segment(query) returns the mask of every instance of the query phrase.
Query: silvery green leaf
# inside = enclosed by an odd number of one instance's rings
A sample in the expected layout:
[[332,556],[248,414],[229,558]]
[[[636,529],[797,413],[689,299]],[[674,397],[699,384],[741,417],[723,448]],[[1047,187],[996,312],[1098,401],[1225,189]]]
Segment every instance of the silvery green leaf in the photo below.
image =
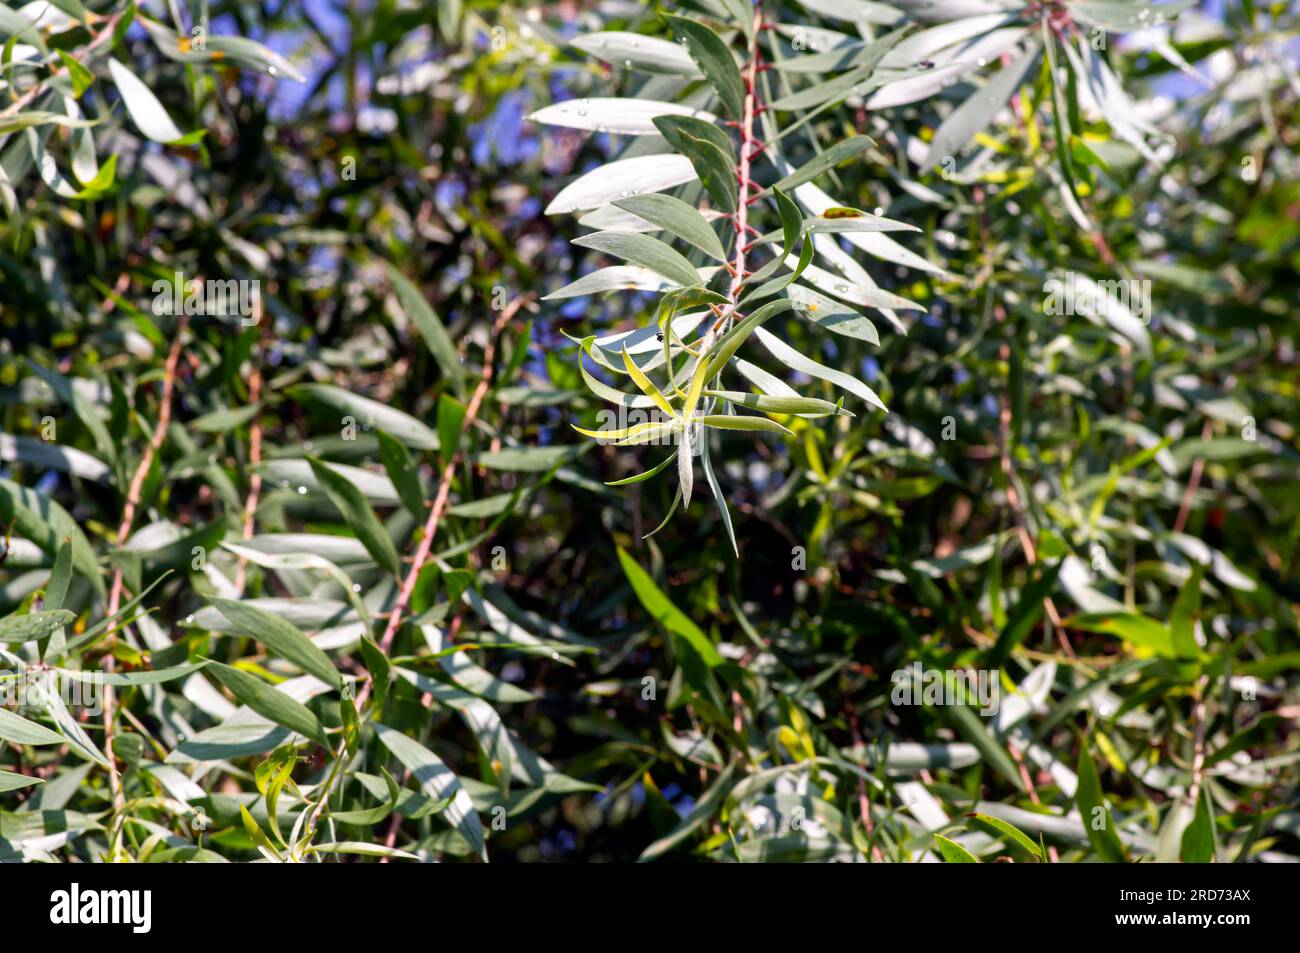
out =
[[491,701],[506,704],[527,702],[537,697],[532,693],[503,680],[473,662],[464,651],[457,652],[439,657],[439,663],[450,678],[466,690]]
[[77,614],[64,609],[53,609],[20,615],[11,615],[0,620],[0,643],[19,643],[35,641],[50,635],[74,621]]
[[29,786],[44,783],[42,779],[0,770],[0,794]]
[[[281,617],[298,628],[312,630],[339,623],[347,618],[349,610],[348,603],[331,599],[297,599],[272,597],[243,600],[245,603]],[[212,606],[205,606],[186,621],[198,627],[218,632],[234,632],[234,625]],[[225,548],[253,553],[251,549],[247,550],[225,542]]]
[[229,60],[242,67],[264,73],[275,78],[286,77],[300,83],[306,83],[306,77],[291,63],[282,56],[257,41],[241,36],[209,34],[205,38],[205,51],[211,60]]
[[16,37],[32,45],[44,56],[49,52],[40,31],[33,20],[19,12],[15,11],[4,5],[0,5],[0,35],[6,38]]
[[[631,354],[658,353],[662,351],[662,346],[657,339],[659,329],[656,324],[595,338],[594,344],[599,348],[616,355],[620,354],[625,347]],[[710,312],[691,312],[675,315],[671,321],[672,333],[682,340],[697,329]],[[621,360],[617,369],[621,370]]]
[[[398,666],[394,671],[402,678],[414,686],[419,693],[428,695],[436,702],[457,711],[473,734],[483,754],[488,758],[502,794],[507,795],[515,757],[512,743],[499,714],[485,701],[456,686]],[[436,643],[441,650],[440,639],[431,641],[431,649]]]
[[479,466],[497,470],[520,472],[545,472],[557,463],[567,461],[575,457],[585,449],[581,447],[561,446],[536,446],[534,447],[515,447],[481,453],[474,457],[474,462]]
[[[444,323],[416,286],[391,263],[385,262],[385,266],[395,294],[407,316],[414,322],[442,371],[453,383],[457,391],[463,390],[464,376],[457,352]],[[401,434],[383,426],[392,436],[401,438]],[[423,449],[437,449],[437,443]],[[422,447],[418,444],[408,443],[408,446]]]
[[544,211],[547,215],[562,214],[598,208],[617,199],[647,192],[656,192],[696,180],[697,174],[689,159],[681,155],[661,154],[612,161],[581,176],[560,191]]
[[773,356],[792,369],[829,382],[857,396],[871,404],[887,412],[887,408],[873,390],[860,380],[846,373],[825,366],[805,356],[763,328],[757,328],[754,334]]
[[[587,213],[578,219],[578,224],[593,230],[611,230],[645,232],[658,231],[661,227],[612,204]],[[647,195],[660,193],[646,193]]]
[[780,35],[793,41],[796,40],[804,45],[809,54],[819,54],[835,50],[843,50],[855,48],[861,43],[861,37],[818,26],[810,26],[803,22],[775,24],[775,29]]
[[326,684],[336,686],[341,683],[339,674],[330,658],[301,631],[296,626],[274,614],[247,602],[224,599],[213,599],[211,604],[235,626],[234,632],[251,636],[304,671],[315,676]]
[[850,96],[863,96],[888,83],[896,82],[893,74],[879,72],[874,64],[865,64],[832,79],[818,82],[784,96],[771,103],[768,108],[780,111],[790,111],[809,110],[838,102]]
[[1088,277],[1076,272],[1056,273],[1046,284],[1044,290],[1051,291],[1058,288],[1070,293],[1074,311],[1097,324],[1107,324],[1134,344],[1141,353],[1150,355],[1151,351],[1150,333],[1144,321],[1135,316],[1126,303]]
[[307,533],[269,533],[253,536],[241,541],[240,547],[270,555],[299,554],[324,558],[338,564],[369,562],[371,557],[359,540],[347,536]]
[[796,313],[826,330],[879,345],[878,333],[874,325],[866,318],[853,309],[798,283],[788,286],[787,295],[794,304]]
[[[316,478],[308,461],[297,459],[275,459],[263,463],[260,468],[266,480],[286,488],[303,493],[320,491]],[[343,464],[332,464],[335,471],[346,476],[372,504],[387,506],[399,506],[401,501],[395,487],[386,475]]]
[[660,132],[679,154],[687,158],[704,188],[718,209],[725,214],[734,213],[737,207],[737,170],[733,154],[734,147],[727,135],[719,127],[686,117],[657,117],[655,123]]
[[700,453],[702,467],[719,512],[723,525],[733,549],[733,554],[739,559],[738,546],[730,513],[725,497],[722,492],[711,462],[709,443],[709,438],[707,434],[700,434]]
[[949,156],[955,156],[974,136],[988,125],[1016,92],[1038,60],[1041,45],[1035,40],[1030,43],[1029,48],[1020,58],[1004,67],[983,86],[958,107],[952,111],[936,131],[927,157],[919,171],[924,173]]
[[183,134],[154,94],[135,74],[115,58],[110,58],[108,62],[110,74],[120,93],[128,111],[137,128],[148,138],[156,142],[169,143],[183,138]]
[[601,132],[640,136],[659,135],[653,119],[659,116],[670,115],[692,116],[707,122],[714,122],[716,117],[705,111],[678,104],[631,98],[585,98],[559,102],[536,111],[527,117],[532,121],[553,126]]
[[687,259],[669,245],[652,237],[641,233],[609,231],[585,235],[572,241],[575,245],[600,251],[606,254],[649,269],[680,286],[689,286],[701,283],[700,275]]
[[328,744],[323,727],[317,718],[306,706],[259,678],[240,669],[213,661],[206,669],[242,703],[265,718],[304,737],[323,745]]
[[38,745],[63,744],[66,740],[62,735],[4,708],[0,708],[0,739],[16,745]]
[[678,43],[634,33],[618,31],[604,31],[576,37],[570,41],[572,45],[613,65],[638,69],[648,72],[678,75],[690,78],[702,78],[703,74],[687,52]]
[[845,161],[856,157],[875,145],[874,141],[866,136],[854,136],[837,143],[830,148],[822,152],[798,169],[780,179],[772,188],[780,190],[791,190],[802,183],[810,181],[823,173]]
[[733,119],[741,119],[745,94],[745,87],[734,57],[726,44],[710,29],[697,21],[669,14],[665,16],[677,40],[696,63],[714,89],[724,107]]
[[[894,264],[939,275],[947,274],[943,269],[909,250],[886,234],[869,232],[848,232],[843,234],[843,239],[874,256]],[[829,195],[810,182],[795,188],[795,196],[813,216],[822,216],[829,208],[840,207],[842,203],[835,202]]]
[[783,399],[800,399],[798,392],[784,381],[761,368],[743,359],[737,359],[734,364],[737,371],[764,394]]
[[747,415],[732,415],[710,414],[695,418],[700,425],[713,428],[727,430],[774,433],[793,437],[793,432],[770,418]]
[[637,290],[650,291],[664,291],[676,286],[673,282],[647,268],[632,265],[606,267],[590,273],[545,296],[541,300],[557,300],[615,291]]
[[697,209],[672,196],[659,193],[648,193],[614,201],[616,207],[668,231],[699,249],[716,260],[725,262],[726,252],[715,231]]
[[812,13],[832,19],[860,23],[865,22],[889,25],[897,22],[904,16],[897,7],[870,0],[799,0],[801,6]]
[[692,448],[692,443],[695,438],[689,430],[684,434],[677,451],[677,457],[679,484],[679,491],[682,497],[684,507],[689,507],[693,487],[694,475],[694,454]]
[[732,326],[714,345],[709,354],[709,365],[705,379],[712,379],[723,370],[737,350],[762,323],[789,309],[794,305],[787,299],[780,299],[763,305]]
[[[881,309],[904,310],[924,310],[922,306],[894,294],[876,289],[870,289],[827,271],[810,265],[804,269],[801,279],[824,293],[836,296],[859,306]],[[792,256],[786,263],[791,269],[796,265]]]
[[61,470],[81,479],[105,484],[111,480],[111,471],[105,463],[85,452],[69,446],[64,446],[26,437],[0,433],[0,460],[26,463],[37,467]]
[[807,219],[803,223],[803,230],[810,234],[840,234],[856,232],[922,231],[917,226],[880,215],[870,214],[854,209],[829,209],[833,217],[817,216]]
[[935,96],[952,83],[992,62],[1003,53],[1013,48],[1030,31],[1023,27],[1007,27],[982,36],[971,42],[956,45],[931,58],[932,65],[917,76],[914,69],[907,77],[886,83],[874,92],[866,101],[867,109],[881,109],[908,104]]
[[340,427],[349,424],[362,429],[381,429],[414,449],[439,449],[438,435],[430,428],[406,413],[379,402],[330,385],[322,384],[298,384],[286,389],[285,393],[294,400],[316,404],[330,409],[338,413]]
[[109,764],[107,759],[91,739],[78,720],[70,712],[59,691],[54,690],[45,692],[44,699],[48,712],[58,726],[70,748],[81,757],[107,768]]
[[1022,5],[1015,0],[892,0],[892,4],[914,18],[924,22],[939,22],[957,20],[1021,8]]
[[1173,20],[1183,11],[1194,5],[1194,0],[1174,0],[1168,3],[1137,3],[1118,0],[1074,0],[1070,6],[1071,15],[1081,21],[1103,27],[1107,31],[1121,33],[1157,28]]
[[142,671],[109,673],[96,671],[90,672],[78,670],[58,669],[59,676],[70,680],[119,686],[158,685],[190,676],[206,667],[206,660],[195,663],[186,663],[166,668]]
[[393,728],[376,722],[374,727],[381,742],[409,771],[424,792],[434,801],[440,801],[447,797],[453,799],[443,814],[483,860],[488,860],[482,825],[469,797],[454,774],[443,761],[422,745]]
[[960,43],[973,40],[1000,28],[1009,26],[1018,19],[1019,13],[989,13],[957,19],[911,34],[903,39],[885,55],[881,65],[896,69],[909,69],[922,60],[932,60],[938,54]]
[[[810,73],[821,74],[852,69],[870,69],[883,63],[886,57],[904,37],[906,29],[899,29],[870,42],[863,41],[853,42],[819,53],[805,53],[773,64],[777,70],[788,73]],[[911,63],[904,63],[905,68]]]

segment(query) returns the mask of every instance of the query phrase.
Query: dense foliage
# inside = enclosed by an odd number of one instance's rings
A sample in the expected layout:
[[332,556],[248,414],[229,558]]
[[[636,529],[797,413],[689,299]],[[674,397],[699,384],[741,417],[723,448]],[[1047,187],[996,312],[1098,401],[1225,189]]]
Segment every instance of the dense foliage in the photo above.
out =
[[513,860],[1297,860],[1300,691],[1297,292],[1300,263],[1300,14],[1283,3],[1102,0],[697,0],[687,3],[185,3],[58,0],[0,7],[0,794],[0,860]]

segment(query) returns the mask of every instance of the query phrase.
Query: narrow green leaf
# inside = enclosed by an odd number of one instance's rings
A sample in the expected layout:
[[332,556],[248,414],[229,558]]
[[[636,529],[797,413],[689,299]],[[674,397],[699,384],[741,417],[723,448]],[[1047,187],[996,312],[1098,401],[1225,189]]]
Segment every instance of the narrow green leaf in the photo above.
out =
[[727,46],[718,35],[701,23],[683,17],[666,15],[667,20],[677,41],[685,46],[687,52],[699,67],[718,95],[723,107],[737,120],[741,119],[744,111],[745,86],[735,59]]
[[305,706],[253,676],[236,668],[212,660],[207,669],[243,704],[275,723],[323,745],[327,744],[324,729],[314,714]]
[[837,415],[851,417],[855,416],[838,404],[817,398],[774,396],[732,391],[705,390],[704,394],[736,404],[768,413],[793,414],[808,416],[824,416]]
[[341,683],[341,677],[328,655],[294,625],[278,616],[244,602],[214,597],[211,602],[239,631],[253,636],[273,651],[331,687],[338,687]]
[[691,619],[678,609],[630,554],[619,547],[618,556],[625,574],[634,592],[644,608],[656,621],[671,633],[689,643],[710,668],[723,664],[723,659],[713,644]]
[[481,858],[486,861],[487,855],[482,824],[467,793],[449,768],[435,755],[422,745],[398,731],[380,723],[375,723],[374,727],[381,742],[409,771],[424,792],[435,802],[451,796],[452,801],[445,811],[445,816]]
[[1077,765],[1078,785],[1075,798],[1087,836],[1100,857],[1109,863],[1122,863],[1127,861],[1126,851],[1115,827],[1113,819],[1105,804],[1095,764],[1090,753],[1086,739],[1081,739]]
[[923,173],[942,162],[945,157],[954,157],[979,132],[989,125],[1024,81],[1026,76],[1037,61],[1040,53],[1040,45],[1035,39],[1027,52],[1014,62],[1004,67],[958,107],[950,113],[935,133],[927,156],[919,171]]
[[463,369],[457,356],[455,345],[441,320],[415,285],[390,263],[385,262],[393,290],[407,316],[414,322],[443,373],[451,382],[458,393],[464,390],[464,380]]
[[978,859],[961,845],[950,839],[941,835],[935,834],[934,839],[944,860],[949,863],[979,863]]
[[62,735],[4,708],[0,708],[0,739],[18,745],[39,745],[62,744],[67,741]]
[[821,174],[862,153],[876,144],[869,137],[858,135],[837,143],[811,160],[803,166],[778,181],[772,188],[788,191],[814,179]]
[[389,478],[397,492],[403,506],[410,514],[421,520],[426,516],[428,507],[418,476],[418,468],[406,446],[383,430],[379,430],[376,435],[379,443],[380,457]]
[[400,410],[331,385],[313,384],[294,385],[285,389],[286,395],[297,401],[309,403],[333,410],[340,415],[338,423],[345,432],[350,428],[355,438],[357,429],[381,429],[413,449],[438,449],[439,441],[436,433],[420,421]]
[[1194,818],[1182,835],[1180,849],[1180,859],[1185,863],[1208,863],[1214,861],[1216,848],[1215,841],[1215,821],[1209,805],[1209,792],[1203,788],[1198,799]]
[[370,676],[378,705],[382,708],[391,678],[391,663],[381,649],[370,638],[363,636],[360,641],[360,648],[363,661]]
[[1194,659],[1200,656],[1201,650],[1195,638],[1195,625],[1201,613],[1201,582],[1206,568],[1202,564],[1196,563],[1176,598],[1170,620],[1170,632],[1172,648],[1179,658]]
[[703,426],[727,430],[777,433],[793,437],[793,432],[770,418],[740,415],[702,415],[694,419]]
[[575,245],[600,251],[606,254],[649,269],[681,286],[689,286],[703,283],[699,274],[686,258],[666,243],[645,234],[635,232],[605,231],[582,236],[572,241]]
[[1001,839],[1020,848],[1040,862],[1045,862],[1040,846],[1016,827],[1003,819],[980,813],[974,813],[969,815],[971,825],[996,838]]
[[45,783],[42,779],[0,770],[0,794],[33,785]]
[[50,635],[69,624],[76,618],[75,613],[61,608],[22,615],[12,615],[0,620],[0,643],[18,643],[34,641]]
[[616,200],[614,205],[668,231],[697,248],[717,261],[726,261],[725,249],[713,228],[697,209],[675,197],[659,193],[648,193]]
[[1001,667],[1014,648],[1022,643],[1043,612],[1045,599],[1049,597],[1054,588],[1064,561],[1060,560],[1054,566],[1045,567],[1040,563],[1039,576],[1023,589],[1020,599],[1001,632],[996,644],[990,652],[988,662],[991,668]]
[[343,516],[348,525],[381,567],[396,576],[401,574],[400,558],[392,540],[361,492],[351,481],[336,472],[320,459],[309,456],[308,460],[322,490]]

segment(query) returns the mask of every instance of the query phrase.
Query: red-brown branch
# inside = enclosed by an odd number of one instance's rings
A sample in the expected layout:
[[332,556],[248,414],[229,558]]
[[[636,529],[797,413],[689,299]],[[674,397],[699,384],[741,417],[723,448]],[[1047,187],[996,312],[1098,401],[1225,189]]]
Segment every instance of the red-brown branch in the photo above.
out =
[[[116,536],[116,545],[120,549],[129,537],[144,486],[154,458],[160,450],[170,423],[173,392],[183,337],[188,325],[189,316],[182,314],[179,318],[169,353],[165,363],[162,395],[158,421],[129,485],[122,518]],[[115,722],[115,693],[112,684],[105,684],[104,689],[104,754],[108,761],[114,820],[111,856],[116,855],[121,829],[118,816],[125,804],[124,796],[112,748]],[[123,591],[122,569],[115,568],[107,609],[107,619],[117,614]],[[114,660],[111,651],[104,656],[104,669],[111,674],[114,668]]]

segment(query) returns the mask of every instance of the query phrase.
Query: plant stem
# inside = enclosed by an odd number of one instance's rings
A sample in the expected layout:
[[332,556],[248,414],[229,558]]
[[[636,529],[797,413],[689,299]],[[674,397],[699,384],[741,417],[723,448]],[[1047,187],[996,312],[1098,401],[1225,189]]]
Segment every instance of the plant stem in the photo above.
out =
[[731,321],[738,306],[746,272],[746,248],[745,235],[749,229],[748,214],[751,186],[751,159],[755,152],[754,121],[757,111],[758,38],[763,26],[763,15],[761,9],[756,7],[754,25],[748,45],[747,62],[744,79],[746,88],[741,121],[739,127],[741,139],[737,174],[738,180],[737,211],[732,217],[735,233],[733,259],[729,266],[732,277],[727,296],[729,300],[718,322],[712,323],[701,341],[698,356],[692,370],[705,360],[716,340],[720,329],[724,330]]
[[[170,421],[174,386],[183,337],[190,317],[183,313],[179,318],[165,366],[159,419],[131,480],[126,498],[123,515],[117,531],[116,544],[119,549],[125,544],[129,536],[147,477],[155,457],[165,440]],[[122,832],[120,814],[124,804],[124,794],[112,749],[115,720],[115,693],[112,684],[106,684],[104,690],[104,754],[108,761],[113,807],[113,838],[109,858],[115,859],[120,849]],[[115,568],[106,615],[110,619],[117,614],[123,591],[122,569]],[[114,669],[114,659],[111,650],[104,657],[104,668],[110,674]]]
[[[424,528],[423,534],[388,621],[380,646],[385,655],[389,652],[421,571],[428,560],[440,521],[445,512],[455,471],[463,456],[459,448],[444,466],[438,491]],[[493,326],[484,352],[482,373],[462,420],[460,433],[464,434],[475,422],[491,382],[497,341],[515,315],[533,296],[529,294],[516,297],[504,310]],[[340,768],[346,753],[346,743],[341,740],[335,754],[335,766],[328,776],[304,826],[304,840],[308,840],[315,828],[315,822],[327,801],[337,780],[346,773]],[[373,684],[368,676],[356,699],[356,709],[361,710],[371,695]]]

